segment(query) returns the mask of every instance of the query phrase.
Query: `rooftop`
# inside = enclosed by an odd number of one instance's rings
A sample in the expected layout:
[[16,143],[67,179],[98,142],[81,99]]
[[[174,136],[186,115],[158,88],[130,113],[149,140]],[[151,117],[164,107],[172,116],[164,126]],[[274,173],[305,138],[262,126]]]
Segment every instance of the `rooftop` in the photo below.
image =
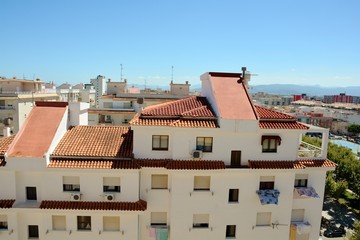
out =
[[132,158],[132,144],[133,134],[129,127],[113,126],[76,126],[67,131],[57,146],[51,156],[62,156],[91,157],[99,157],[122,158]]
[[60,123],[62,120],[67,109],[66,104],[57,103],[53,102],[42,103],[36,102],[36,106],[32,110],[26,120],[21,129],[17,134],[11,145],[10,145],[7,153],[9,157],[43,157],[48,150],[56,133]]
[[249,160],[249,167],[253,169],[303,169],[313,167],[335,168],[336,164],[330,160],[327,159],[323,160],[315,160],[307,159],[305,160],[298,160],[294,161],[288,160],[289,161],[281,160]]

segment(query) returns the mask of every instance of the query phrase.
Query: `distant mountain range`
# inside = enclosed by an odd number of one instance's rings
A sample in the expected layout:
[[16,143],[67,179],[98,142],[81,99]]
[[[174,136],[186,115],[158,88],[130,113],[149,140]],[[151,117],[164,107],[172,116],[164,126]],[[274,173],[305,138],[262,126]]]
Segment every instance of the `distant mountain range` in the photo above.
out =
[[[305,93],[308,96],[337,95],[341,93],[345,93],[347,95],[360,96],[360,86],[340,87],[325,87],[317,85],[307,85],[285,84],[271,84],[267,85],[250,85],[250,93],[265,92],[270,94],[289,95],[301,94]],[[164,86],[154,85],[146,85],[147,88],[165,90],[169,90],[169,86]],[[201,91],[201,84],[192,84],[191,87],[191,91]],[[134,84],[134,87],[138,87],[142,89],[146,87],[142,84]]]
[[345,93],[347,95],[360,96],[360,86],[340,87],[324,87],[317,85],[306,85],[284,84],[272,84],[268,85],[260,85],[250,86],[250,93],[264,92],[272,94],[288,95],[301,94],[305,94],[308,96],[314,96],[333,95],[337,95],[341,93]]

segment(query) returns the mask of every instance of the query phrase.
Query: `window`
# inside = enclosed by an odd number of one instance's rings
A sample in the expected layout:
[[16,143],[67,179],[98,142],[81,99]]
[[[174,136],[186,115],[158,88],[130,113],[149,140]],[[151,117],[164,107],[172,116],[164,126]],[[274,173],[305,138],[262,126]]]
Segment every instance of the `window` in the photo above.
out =
[[0,215],[0,230],[7,230],[8,228],[7,216],[5,215]]
[[227,225],[226,228],[226,238],[235,238],[236,236],[236,225]]
[[274,189],[274,185],[275,177],[273,176],[261,176],[260,179],[259,189],[262,190],[270,189]]
[[228,201],[231,202],[238,202],[238,199],[239,189],[229,189],[229,194]]
[[39,238],[39,232],[38,225],[28,225],[28,238],[31,239],[35,239]]
[[261,142],[262,146],[262,152],[277,152],[277,146],[281,144],[281,138],[278,136],[262,136]]
[[151,226],[166,226],[167,224],[167,213],[165,212],[151,212]]
[[304,220],[305,210],[303,209],[292,209],[291,220],[291,222],[303,222]]
[[104,216],[103,219],[103,230],[106,231],[120,231],[120,217],[116,216]]
[[197,137],[196,142],[196,150],[200,150],[204,152],[212,152],[213,138],[211,137]]
[[63,179],[63,191],[80,191],[80,178],[75,176],[64,176]]
[[168,149],[169,136],[165,135],[153,135],[152,138],[152,150],[158,150],[167,151]]
[[120,182],[120,177],[104,177],[103,180],[103,192],[119,192],[121,191]]
[[295,177],[294,187],[307,187],[308,179],[308,174],[296,174]]
[[194,214],[193,217],[193,228],[208,228],[209,226],[209,214]]
[[271,224],[271,212],[259,212],[258,214],[257,212],[256,226],[270,226]]
[[154,189],[167,189],[168,187],[168,175],[163,175],[155,174],[151,176],[151,188]]
[[26,187],[26,199],[29,200],[37,200],[37,198],[36,187]]
[[194,176],[194,191],[209,191],[210,189],[210,176]]
[[91,231],[91,217],[89,216],[77,216],[77,228],[78,230],[82,230]]
[[64,216],[58,216],[54,215],[53,217],[52,215],[52,229],[55,230],[66,230],[66,217]]

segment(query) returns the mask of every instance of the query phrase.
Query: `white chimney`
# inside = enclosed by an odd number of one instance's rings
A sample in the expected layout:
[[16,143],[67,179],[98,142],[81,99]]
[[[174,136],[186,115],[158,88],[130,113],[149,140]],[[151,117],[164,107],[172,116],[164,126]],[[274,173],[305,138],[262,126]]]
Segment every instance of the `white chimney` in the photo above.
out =
[[10,127],[6,126],[3,128],[3,136],[5,137],[9,137],[11,134]]

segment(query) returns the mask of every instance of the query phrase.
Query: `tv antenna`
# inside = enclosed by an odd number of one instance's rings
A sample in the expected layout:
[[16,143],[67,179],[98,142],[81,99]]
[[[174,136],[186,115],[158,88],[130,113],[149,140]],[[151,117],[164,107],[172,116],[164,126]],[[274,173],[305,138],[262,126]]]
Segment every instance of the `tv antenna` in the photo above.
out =
[[120,65],[121,69],[120,67],[121,72],[120,81],[121,82],[123,78],[122,79],[122,75],[123,67],[121,63]]
[[171,78],[171,82],[173,82],[173,74],[174,66],[170,66],[172,67]]

